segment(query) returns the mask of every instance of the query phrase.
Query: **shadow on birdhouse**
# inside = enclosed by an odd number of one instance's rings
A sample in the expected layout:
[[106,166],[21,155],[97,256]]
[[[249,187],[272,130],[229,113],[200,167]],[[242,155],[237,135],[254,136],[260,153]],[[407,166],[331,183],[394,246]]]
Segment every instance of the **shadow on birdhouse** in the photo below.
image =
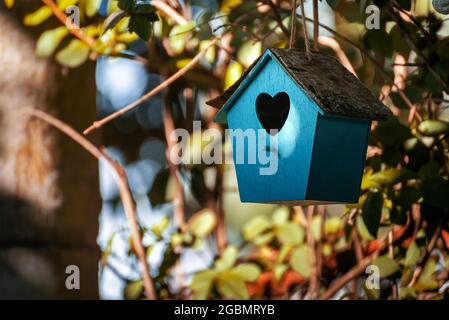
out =
[[[262,164],[258,160],[253,163],[235,161],[238,143],[233,139],[233,153],[241,201],[246,202],[259,202],[282,203],[297,205],[334,203],[354,203],[358,202],[368,140],[372,120],[382,120],[391,114],[390,110],[373,96],[367,88],[332,56],[314,52],[309,62],[304,52],[294,49],[268,49],[244,74],[237,82],[220,96],[206,103],[220,109],[216,117],[216,121],[228,125],[229,129],[244,132],[246,151],[253,144],[258,145],[276,137],[276,149],[278,156],[277,170],[273,174],[261,175],[259,169]],[[248,134],[253,130],[262,131],[265,136]],[[249,137],[255,137],[257,141],[250,141]]]

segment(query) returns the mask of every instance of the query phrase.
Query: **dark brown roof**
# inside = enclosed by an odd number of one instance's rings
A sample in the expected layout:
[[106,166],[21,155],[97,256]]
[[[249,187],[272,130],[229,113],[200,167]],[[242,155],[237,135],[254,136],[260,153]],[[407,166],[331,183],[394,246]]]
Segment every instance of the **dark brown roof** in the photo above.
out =
[[[345,67],[340,64],[336,58],[330,55],[319,53],[313,53],[311,61],[307,59],[305,52],[295,49],[285,49],[274,48],[269,49],[295,80],[309,95],[325,113],[341,116],[365,119],[381,120],[391,114],[391,111],[381,102],[350,72]],[[256,60],[236,83],[228,89],[220,96],[207,102],[208,105],[218,108],[221,108],[237,89],[253,67],[257,64],[258,60]]]

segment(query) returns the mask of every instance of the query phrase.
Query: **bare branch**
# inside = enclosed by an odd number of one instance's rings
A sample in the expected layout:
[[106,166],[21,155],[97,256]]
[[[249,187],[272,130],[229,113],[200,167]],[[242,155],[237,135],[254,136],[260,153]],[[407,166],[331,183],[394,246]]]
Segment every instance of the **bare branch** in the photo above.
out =
[[214,45],[219,40],[216,37],[210,44],[203,49],[185,66],[163,82],[143,96],[135,101],[129,104],[123,108],[109,115],[98,121],[96,121],[90,126],[84,130],[83,134],[86,135],[99,128],[100,128],[107,123],[113,120],[130,111],[160,92],[176,81],[178,79],[184,75],[197,64],[210,47]]
[[25,108],[25,111],[28,115],[33,116],[42,120],[59,130],[81,146],[100,161],[103,161],[114,174],[114,178],[119,188],[121,197],[131,230],[131,234],[135,251],[140,263],[142,269],[141,271],[146,295],[148,299],[153,300],[157,299],[157,295],[146,258],[146,254],[142,243],[142,239],[137,219],[136,208],[128,183],[125,171],[122,166],[111,158],[106,152],[101,150],[67,124],[40,110],[32,108]]

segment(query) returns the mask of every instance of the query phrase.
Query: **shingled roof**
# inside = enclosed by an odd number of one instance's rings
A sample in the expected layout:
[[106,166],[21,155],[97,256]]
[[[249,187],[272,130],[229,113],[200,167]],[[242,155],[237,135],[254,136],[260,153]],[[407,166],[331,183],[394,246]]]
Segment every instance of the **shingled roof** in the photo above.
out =
[[[336,58],[330,55],[319,53],[313,53],[311,61],[307,59],[305,52],[295,49],[287,49],[271,48],[270,51],[298,84],[316,103],[321,108],[324,113],[334,115],[363,119],[380,120],[385,119],[392,112],[381,102],[350,72],[345,67],[340,64]],[[254,62],[237,82],[229,88],[220,96],[207,102],[208,105],[218,108],[222,108],[228,100],[239,88],[243,81],[260,59],[260,58]]]

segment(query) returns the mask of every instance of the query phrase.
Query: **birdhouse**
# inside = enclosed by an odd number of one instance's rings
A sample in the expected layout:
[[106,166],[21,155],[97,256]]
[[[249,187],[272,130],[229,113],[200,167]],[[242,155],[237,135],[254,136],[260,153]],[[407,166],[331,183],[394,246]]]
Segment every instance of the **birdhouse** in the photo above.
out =
[[[242,161],[238,144],[233,137],[233,155],[241,201],[295,204],[300,205],[334,203],[354,203],[358,202],[370,128],[372,120],[382,120],[392,112],[370,93],[365,86],[333,57],[325,54],[313,53],[310,62],[304,52],[294,49],[267,49],[258,60],[254,62],[238,81],[220,96],[206,103],[220,109],[216,117],[217,122],[227,124],[230,131],[237,130],[244,135],[244,159],[251,158],[250,149],[255,146],[259,151],[261,145],[269,144],[276,140],[275,148],[267,148],[262,151],[278,153],[276,168],[269,174],[262,174],[261,168],[266,167],[267,163],[258,158],[254,161]],[[250,134],[254,131],[264,134]]]

